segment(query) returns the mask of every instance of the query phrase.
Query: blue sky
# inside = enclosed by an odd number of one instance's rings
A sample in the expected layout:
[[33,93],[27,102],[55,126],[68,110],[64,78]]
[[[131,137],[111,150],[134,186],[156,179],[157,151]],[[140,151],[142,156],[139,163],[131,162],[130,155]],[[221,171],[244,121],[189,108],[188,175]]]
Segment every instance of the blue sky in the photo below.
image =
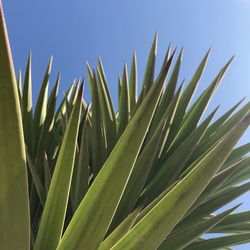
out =
[[[170,42],[179,48],[184,47],[184,53],[180,81],[184,78],[189,80],[196,67],[208,48],[212,46],[212,51],[206,71],[202,79],[198,93],[211,81],[221,66],[235,53],[236,58],[218,90],[208,110],[209,111],[220,103],[221,105],[219,114],[228,109],[243,97],[250,95],[250,34],[249,30],[250,18],[250,0],[244,0],[174,0],[170,1],[164,0],[130,0],[122,1],[108,0],[104,1],[48,0],[39,1],[27,0],[5,0],[3,3],[8,26],[16,71],[25,67],[29,50],[32,49],[33,61],[33,81],[35,94],[39,86],[50,55],[54,57],[54,68],[52,76],[52,83],[57,72],[62,70],[62,77],[61,94],[73,79],[85,75],[85,60],[89,61],[92,66],[96,65],[98,55],[102,58],[113,97],[116,99],[117,87],[117,75],[121,73],[124,61],[130,63],[132,52],[136,49],[139,72],[139,81],[142,79],[148,52],[155,32],[159,33],[158,56],[158,68],[162,61],[166,48]],[[245,203],[241,209],[250,209],[250,194],[241,198]],[[248,130],[241,142],[242,143],[250,141],[250,131]],[[245,247],[238,247],[234,249],[250,249],[250,245]]]

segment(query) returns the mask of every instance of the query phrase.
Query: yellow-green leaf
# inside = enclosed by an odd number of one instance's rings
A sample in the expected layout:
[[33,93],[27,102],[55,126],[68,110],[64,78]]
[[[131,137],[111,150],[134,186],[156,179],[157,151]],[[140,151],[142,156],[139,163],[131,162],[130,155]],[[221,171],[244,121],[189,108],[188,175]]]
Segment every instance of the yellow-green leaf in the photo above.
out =
[[3,250],[25,250],[29,249],[30,239],[29,204],[28,199],[28,193],[25,150],[22,120],[14,68],[3,11],[2,8],[2,4],[0,1],[0,88],[0,139],[1,143],[0,148],[0,233],[0,248]]
[[97,176],[78,208],[65,232],[58,248],[58,250],[79,249],[84,248],[90,250],[96,250],[103,239],[106,233],[122,194],[138,154],[151,120],[161,92],[163,83],[161,82],[156,82],[151,89],[129,123],[126,129]]

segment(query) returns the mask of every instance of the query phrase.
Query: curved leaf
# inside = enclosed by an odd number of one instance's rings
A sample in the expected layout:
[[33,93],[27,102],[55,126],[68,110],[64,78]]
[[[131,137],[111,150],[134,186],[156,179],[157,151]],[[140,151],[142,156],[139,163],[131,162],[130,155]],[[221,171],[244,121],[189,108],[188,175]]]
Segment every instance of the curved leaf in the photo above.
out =
[[19,104],[19,100],[14,68],[3,11],[2,8],[2,4],[0,1],[0,66],[0,142],[1,140],[0,152],[0,235],[1,249],[6,250],[25,250],[29,249],[30,239],[29,205],[28,198],[28,192],[26,166],[25,148],[21,112]]

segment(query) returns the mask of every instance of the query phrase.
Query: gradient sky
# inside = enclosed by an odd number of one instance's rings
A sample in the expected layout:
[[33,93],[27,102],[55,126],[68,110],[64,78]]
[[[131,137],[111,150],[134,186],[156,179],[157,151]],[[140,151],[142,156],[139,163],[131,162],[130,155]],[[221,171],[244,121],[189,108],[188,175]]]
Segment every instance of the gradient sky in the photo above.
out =
[[[87,61],[94,67],[100,54],[102,58],[112,95],[116,101],[117,85],[117,75],[122,72],[124,60],[130,65],[132,51],[136,50],[140,81],[142,79],[147,57],[155,32],[159,33],[158,56],[158,68],[163,59],[164,53],[170,41],[174,47],[184,47],[184,53],[180,81],[184,78],[189,80],[201,59],[209,47],[213,47],[208,65],[197,93],[201,92],[213,78],[216,73],[231,56],[235,54],[236,58],[218,90],[209,108],[208,112],[221,103],[219,114],[221,114],[246,95],[249,102],[250,86],[250,33],[249,29],[250,19],[250,0],[174,0],[170,1],[164,0],[129,0],[123,1],[107,0],[103,1],[57,0],[45,0],[41,1],[27,0],[3,0],[16,71],[25,67],[29,50],[32,49],[33,61],[33,80],[35,96],[40,85],[45,68],[50,56],[54,56],[54,64],[52,78],[52,83],[58,71],[62,71],[61,95],[75,77],[81,77],[85,75],[85,62]],[[248,193],[239,200],[246,202],[239,210],[250,209],[250,197]],[[240,143],[250,142],[250,131],[248,130]],[[250,249],[250,243],[248,245],[233,248],[236,249]]]

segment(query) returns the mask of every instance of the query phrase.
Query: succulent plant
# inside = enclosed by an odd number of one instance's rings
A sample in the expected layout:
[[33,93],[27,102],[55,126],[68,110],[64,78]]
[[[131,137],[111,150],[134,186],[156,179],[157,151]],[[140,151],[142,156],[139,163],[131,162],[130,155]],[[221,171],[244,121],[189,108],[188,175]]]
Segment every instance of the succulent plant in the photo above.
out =
[[[204,119],[202,118],[207,106],[230,64],[232,59],[225,64],[214,79],[196,100],[191,101],[205,67],[210,50],[206,54],[188,84],[180,83],[178,78],[182,57],[182,49],[174,62],[175,51],[168,48],[159,73],[155,77],[157,35],[153,41],[139,95],[137,95],[137,68],[136,55],[133,53],[130,74],[125,64],[122,77],[118,81],[118,108],[113,104],[101,59],[99,59],[97,69],[92,69],[87,63],[87,76],[91,94],[91,101],[87,104],[83,98],[83,80],[73,82],[63,98],[58,98],[60,73],[50,93],[48,89],[52,63],[51,59],[45,72],[37,100],[34,106],[32,95],[32,84],[31,55],[29,55],[24,80],[20,74],[16,79],[1,3],[0,6],[0,147],[0,249],[5,250],[82,250],[121,250],[214,249],[229,249],[233,245],[242,244],[250,241],[250,211],[234,213],[235,207],[231,207],[230,202],[249,190],[250,164],[250,143],[236,147],[237,143],[250,124],[250,103],[242,104],[243,99],[219,118],[213,119],[218,107]],[[203,235],[210,234],[209,239]]]

